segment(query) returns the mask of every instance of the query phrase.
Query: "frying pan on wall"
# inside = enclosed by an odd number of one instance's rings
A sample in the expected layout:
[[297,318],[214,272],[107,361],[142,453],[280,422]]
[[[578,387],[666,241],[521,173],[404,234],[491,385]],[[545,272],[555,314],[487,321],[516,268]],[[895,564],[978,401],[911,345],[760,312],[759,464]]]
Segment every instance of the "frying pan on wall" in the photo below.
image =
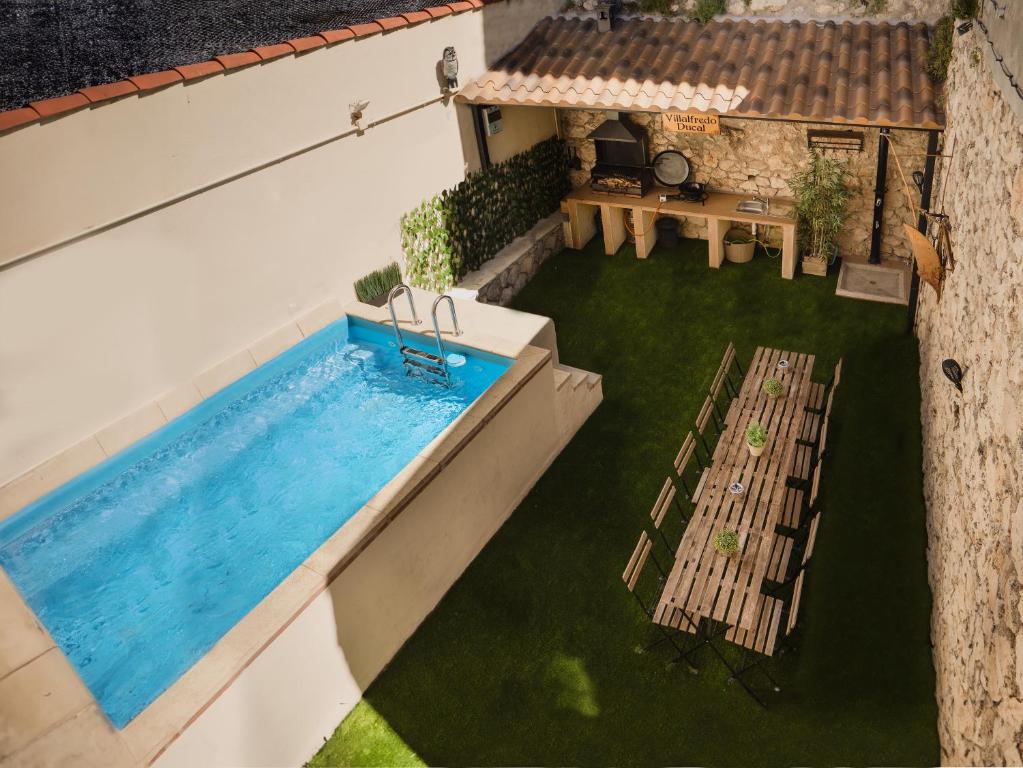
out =
[[662,186],[679,187],[688,180],[691,170],[688,159],[680,152],[676,150],[666,150],[657,154],[653,161],[653,172],[656,179]]

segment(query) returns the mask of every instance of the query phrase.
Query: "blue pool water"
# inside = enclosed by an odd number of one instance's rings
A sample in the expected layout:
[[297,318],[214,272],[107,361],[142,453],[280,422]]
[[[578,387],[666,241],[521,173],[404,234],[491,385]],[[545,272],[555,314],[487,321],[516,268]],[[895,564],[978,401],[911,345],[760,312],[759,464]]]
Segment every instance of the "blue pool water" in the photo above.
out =
[[0,563],[76,668],[114,724],[122,727],[159,695],[398,472],[506,369],[510,361],[458,348],[466,363],[451,369],[454,385],[450,390],[404,375],[392,333],[379,326],[344,318],[307,339],[156,432],[0,523]]

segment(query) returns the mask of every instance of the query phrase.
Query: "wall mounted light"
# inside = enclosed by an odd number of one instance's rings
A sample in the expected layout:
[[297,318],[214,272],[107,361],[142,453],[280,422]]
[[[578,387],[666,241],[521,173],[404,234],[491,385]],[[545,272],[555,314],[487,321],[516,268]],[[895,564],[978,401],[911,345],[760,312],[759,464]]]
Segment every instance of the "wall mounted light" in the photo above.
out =
[[950,380],[960,393],[963,393],[962,382],[964,372],[959,363],[953,359],[944,359],[941,365],[943,374]]
[[971,20],[967,20],[969,21],[965,21],[957,27],[957,31],[960,36],[964,35],[972,29],[975,23]]
[[924,174],[919,170],[914,170],[911,175],[914,183],[921,192],[923,191],[924,178]]
[[458,77],[459,66],[456,52],[454,46],[449,46],[444,49],[442,60],[442,72],[445,79],[447,89],[452,90],[458,87],[457,75]]

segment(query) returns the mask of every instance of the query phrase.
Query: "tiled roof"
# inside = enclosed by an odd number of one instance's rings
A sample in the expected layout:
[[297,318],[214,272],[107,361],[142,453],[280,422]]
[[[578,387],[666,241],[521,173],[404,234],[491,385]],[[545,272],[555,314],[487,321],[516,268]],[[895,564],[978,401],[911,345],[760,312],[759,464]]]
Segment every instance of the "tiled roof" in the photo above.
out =
[[936,100],[937,90],[925,70],[931,30],[924,24],[853,23],[752,20],[720,20],[703,24],[678,20],[643,18],[618,19],[610,32],[600,33],[593,19],[565,16],[543,19],[524,40],[487,73],[462,89],[458,98],[475,103],[512,103],[642,111],[706,111],[737,116],[940,129],[945,118]]
[[[0,48],[6,52],[0,59],[0,111],[0,132],[129,95],[268,61],[277,58],[397,29],[480,8],[502,0],[463,0],[445,3],[427,0],[355,0],[345,3],[306,0],[287,2],[279,0],[248,0],[232,3],[182,3],[178,0],[160,0],[146,5],[150,11],[157,7],[203,9],[218,6],[235,10],[265,8],[268,13],[280,13],[314,5],[335,8],[330,14],[307,18],[299,25],[275,24],[268,27],[265,19],[256,21],[264,42],[247,49],[237,50],[239,20],[235,18],[213,36],[214,43],[204,43],[206,61],[179,51],[192,50],[180,42],[181,28],[168,27],[160,49],[146,52],[152,60],[165,61],[166,68],[141,74],[122,72],[111,82],[98,81],[86,62],[82,62],[80,75],[87,80],[76,92],[68,93],[69,88],[44,90],[27,105],[13,100],[6,85],[29,82],[33,74],[13,65],[16,45],[4,45],[6,35],[17,30],[16,22],[24,16],[30,23],[32,14],[19,14],[0,8]],[[109,44],[114,46],[138,44],[112,35],[103,39],[93,31],[87,39],[89,45]],[[282,37],[267,37],[269,29],[279,34],[296,34],[282,43]],[[91,2],[95,6],[121,8],[121,4]],[[332,22],[345,22],[324,30],[323,25]],[[218,49],[211,44],[232,51],[216,55]],[[77,4],[69,2],[60,4],[65,10]],[[129,61],[138,62],[140,56],[132,56]],[[59,59],[62,52],[55,52],[52,57]]]

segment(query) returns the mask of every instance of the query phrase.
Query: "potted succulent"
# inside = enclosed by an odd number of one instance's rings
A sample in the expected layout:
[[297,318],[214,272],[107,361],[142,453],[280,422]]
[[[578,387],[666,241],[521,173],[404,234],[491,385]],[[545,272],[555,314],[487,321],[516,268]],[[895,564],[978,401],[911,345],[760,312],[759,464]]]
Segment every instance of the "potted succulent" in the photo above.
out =
[[784,391],[784,385],[777,379],[772,377],[766,379],[763,383],[762,388],[763,392],[770,398],[774,399],[782,395]]
[[849,184],[849,172],[846,165],[811,151],[809,166],[796,174],[789,185],[795,197],[795,212],[799,221],[798,230],[802,256],[802,271],[808,274],[826,276],[829,264],[834,262],[838,253],[836,239],[847,219],[846,205],[852,194]]
[[752,456],[756,457],[760,456],[766,443],[767,434],[762,425],[758,422],[753,421],[749,424],[746,430],[746,438],[749,451]]
[[745,263],[752,260],[754,253],[756,242],[750,233],[743,229],[733,227],[727,231],[723,239],[724,245],[725,258],[730,262],[737,263]]
[[729,529],[723,529],[715,534],[713,542],[716,551],[726,556],[731,556],[735,554],[739,551],[739,537],[736,531]]

